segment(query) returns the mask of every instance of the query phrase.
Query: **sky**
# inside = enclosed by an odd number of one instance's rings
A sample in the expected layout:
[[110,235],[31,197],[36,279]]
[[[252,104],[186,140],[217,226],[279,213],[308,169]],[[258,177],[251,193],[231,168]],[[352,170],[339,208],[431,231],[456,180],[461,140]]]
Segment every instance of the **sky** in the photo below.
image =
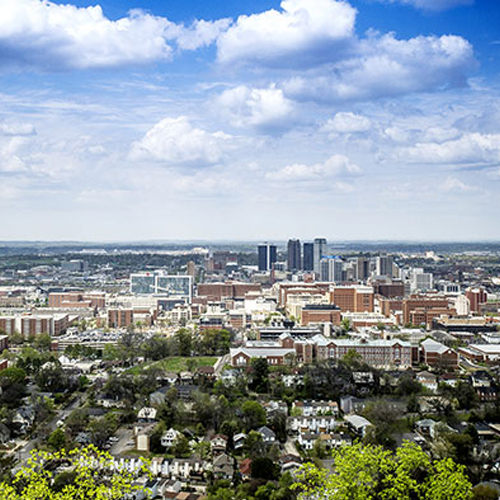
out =
[[500,240],[500,2],[493,0],[209,0],[103,0],[99,1],[0,0],[0,240],[138,241],[143,240],[281,240],[293,237],[308,239],[320,236],[334,240],[420,240],[453,241]]

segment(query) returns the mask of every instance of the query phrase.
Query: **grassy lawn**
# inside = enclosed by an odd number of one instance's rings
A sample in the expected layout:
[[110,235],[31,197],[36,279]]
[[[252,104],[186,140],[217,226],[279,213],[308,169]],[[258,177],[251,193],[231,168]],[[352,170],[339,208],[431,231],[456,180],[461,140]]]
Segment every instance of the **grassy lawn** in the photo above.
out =
[[203,356],[199,357],[170,357],[159,361],[147,363],[133,367],[125,372],[134,375],[141,373],[145,369],[153,367],[159,368],[167,372],[172,372],[176,373],[184,371],[188,371],[188,362],[193,364],[195,370],[201,366],[213,366],[216,362],[218,358],[216,357]]

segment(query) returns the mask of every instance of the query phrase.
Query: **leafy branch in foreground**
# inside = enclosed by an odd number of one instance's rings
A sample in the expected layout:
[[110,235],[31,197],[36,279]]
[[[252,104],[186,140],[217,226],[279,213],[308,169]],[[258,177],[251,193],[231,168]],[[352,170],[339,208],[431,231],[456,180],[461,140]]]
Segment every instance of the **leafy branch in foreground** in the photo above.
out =
[[148,461],[144,461],[133,473],[122,467],[116,467],[113,458],[109,453],[103,452],[92,446],[81,449],[75,449],[68,452],[64,450],[56,452],[33,451],[27,465],[19,470],[10,483],[4,482],[0,483],[0,499],[5,500],[73,500],[80,499],[111,500],[118,500],[139,491],[147,494],[143,485],[136,482],[139,477],[150,476]]
[[339,448],[333,452],[334,472],[329,474],[325,469],[321,469],[310,463],[304,465],[299,471],[296,477],[296,482],[292,487],[300,492],[300,498],[305,499],[313,498],[317,500],[447,500],[470,500],[472,496],[472,486],[467,477],[463,466],[455,463],[452,459],[432,461],[418,445],[406,442],[402,447],[398,448],[395,454],[379,446],[356,444]]

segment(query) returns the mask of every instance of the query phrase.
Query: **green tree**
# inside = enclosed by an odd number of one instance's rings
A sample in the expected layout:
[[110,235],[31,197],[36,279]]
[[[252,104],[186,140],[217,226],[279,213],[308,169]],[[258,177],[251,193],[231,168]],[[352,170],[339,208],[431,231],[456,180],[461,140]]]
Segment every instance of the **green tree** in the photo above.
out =
[[242,418],[244,426],[247,431],[260,427],[266,424],[266,414],[264,409],[259,403],[255,401],[248,400],[244,402],[241,408],[242,414]]
[[54,451],[58,451],[64,448],[66,445],[67,440],[64,432],[62,429],[58,428],[51,433],[47,441],[48,446]]
[[263,358],[254,358],[251,360],[252,374],[252,381],[251,388],[256,391],[260,393],[264,393],[268,391],[269,385],[269,367],[267,359]]
[[406,443],[393,454],[379,446],[357,444],[346,446],[334,451],[333,456],[335,464],[334,473],[330,473],[310,463],[303,466],[296,477],[296,483],[292,486],[301,493],[301,498],[319,497],[334,500],[469,500],[472,496],[472,486],[467,477],[463,466],[457,464],[451,459],[432,461],[421,448],[414,444]]
[[[134,497],[140,490],[148,495],[144,487],[135,482],[138,475],[149,475],[147,460],[137,472],[131,473],[123,469],[115,469],[113,457],[92,447],[88,447],[81,450],[75,449],[69,452],[64,450],[49,453],[41,451],[32,452],[32,457],[27,466],[20,469],[15,475],[11,484],[4,482],[0,483],[0,499],[5,500],[60,500],[93,499],[120,500],[126,497]],[[62,479],[58,479],[59,474],[59,465],[64,465],[66,470]],[[67,476],[69,470],[72,476]]]

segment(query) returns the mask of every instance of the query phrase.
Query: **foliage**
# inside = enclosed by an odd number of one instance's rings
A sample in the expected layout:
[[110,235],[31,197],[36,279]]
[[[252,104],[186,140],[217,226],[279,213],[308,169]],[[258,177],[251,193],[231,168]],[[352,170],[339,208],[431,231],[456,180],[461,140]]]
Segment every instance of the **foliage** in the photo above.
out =
[[251,360],[252,374],[252,378],[251,389],[261,393],[264,393],[268,391],[269,383],[269,367],[267,359],[263,358],[254,358]]
[[[144,490],[141,486],[134,484],[137,474],[144,475],[149,475],[146,461],[138,472],[133,474],[123,469],[115,470],[112,456],[93,447],[88,447],[81,450],[76,449],[68,452],[64,450],[50,453],[39,451],[33,452],[27,466],[20,469],[16,474],[11,484],[4,482],[0,483],[0,498],[7,500],[71,500],[92,498],[97,499],[118,500]],[[64,466],[64,472],[58,472],[60,466]]]
[[472,496],[472,487],[465,473],[465,469],[450,459],[431,461],[421,448],[413,444],[406,443],[393,454],[379,446],[357,444],[346,446],[334,451],[335,472],[330,474],[310,463],[303,465],[296,477],[297,481],[292,487],[300,491],[303,499],[311,497],[335,500],[470,500]]

